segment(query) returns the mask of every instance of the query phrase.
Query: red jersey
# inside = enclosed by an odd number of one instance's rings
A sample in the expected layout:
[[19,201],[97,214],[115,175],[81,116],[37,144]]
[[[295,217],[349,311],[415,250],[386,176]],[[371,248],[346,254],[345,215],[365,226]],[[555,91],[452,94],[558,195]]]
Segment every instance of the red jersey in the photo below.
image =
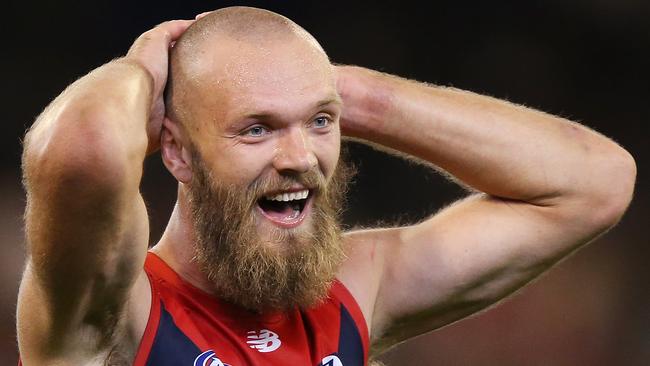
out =
[[161,259],[153,253],[148,253],[144,266],[152,288],[152,303],[148,322],[133,366],[280,366],[362,366],[367,363],[369,344],[368,331],[362,312],[353,297],[341,282],[335,281],[325,302],[315,307],[305,310],[295,309],[287,312],[261,315],[255,314],[220,300],[185,282]]

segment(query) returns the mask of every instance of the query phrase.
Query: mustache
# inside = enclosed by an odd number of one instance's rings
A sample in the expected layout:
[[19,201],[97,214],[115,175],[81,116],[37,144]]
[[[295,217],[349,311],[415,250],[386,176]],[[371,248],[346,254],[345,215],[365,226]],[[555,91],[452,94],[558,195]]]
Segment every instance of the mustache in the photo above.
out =
[[261,198],[273,192],[284,191],[288,190],[298,185],[306,188],[310,190],[311,194],[320,195],[327,189],[327,181],[323,173],[317,167],[313,167],[308,171],[303,173],[293,172],[279,173],[275,171],[257,179],[250,184],[247,190],[248,196],[254,200]]

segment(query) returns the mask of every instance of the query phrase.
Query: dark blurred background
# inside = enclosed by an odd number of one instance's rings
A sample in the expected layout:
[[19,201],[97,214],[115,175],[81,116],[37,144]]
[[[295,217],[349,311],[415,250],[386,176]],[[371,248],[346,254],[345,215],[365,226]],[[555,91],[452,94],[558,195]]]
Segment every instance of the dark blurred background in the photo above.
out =
[[[650,365],[650,307],[648,217],[650,210],[648,198],[650,63],[650,2],[643,0],[599,0],[479,2],[461,1],[437,1],[425,5],[403,1],[389,3],[336,1],[266,1],[248,2],[218,1],[139,1],[34,2],[9,0],[0,23],[3,44],[1,93],[0,202],[0,365],[15,365],[17,358],[15,334],[15,302],[24,256],[21,216],[25,201],[20,182],[20,140],[24,131],[45,106],[71,82],[110,59],[123,55],[136,37],[158,23],[173,18],[192,18],[198,13],[229,5],[260,6],[286,15],[315,35],[335,62],[356,64],[440,85],[450,85],[506,99],[579,121],[616,140],[635,156],[639,171],[635,200],[620,224],[581,252],[569,258],[522,292],[487,312],[400,345],[381,358],[390,365]],[[361,169],[351,193],[346,225],[415,221],[463,195],[463,191],[433,172],[354,144],[351,157]],[[175,194],[175,183],[155,155],[146,162],[143,191],[150,207],[153,243],[157,240],[169,214]]]

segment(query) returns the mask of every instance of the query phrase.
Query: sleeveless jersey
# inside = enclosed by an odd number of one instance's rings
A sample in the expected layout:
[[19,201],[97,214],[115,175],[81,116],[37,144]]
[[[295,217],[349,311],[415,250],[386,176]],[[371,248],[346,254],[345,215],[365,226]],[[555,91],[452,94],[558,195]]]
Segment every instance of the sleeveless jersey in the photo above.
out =
[[368,331],[362,312],[354,299],[341,282],[335,281],[324,303],[306,310],[295,309],[287,312],[259,315],[222,301],[185,282],[162,259],[150,252],[145,260],[145,269],[151,285],[152,303],[148,322],[135,359],[134,366],[328,366],[362,366],[367,364],[369,345]]

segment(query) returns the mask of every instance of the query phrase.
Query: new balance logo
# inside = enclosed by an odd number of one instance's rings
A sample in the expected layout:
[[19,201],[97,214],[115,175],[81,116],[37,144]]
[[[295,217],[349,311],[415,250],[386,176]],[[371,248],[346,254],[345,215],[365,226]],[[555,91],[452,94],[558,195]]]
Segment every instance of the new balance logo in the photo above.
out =
[[248,347],[255,349],[260,352],[265,353],[274,351],[280,347],[281,342],[277,334],[267,329],[263,329],[258,332],[252,331],[248,331],[247,341]]

